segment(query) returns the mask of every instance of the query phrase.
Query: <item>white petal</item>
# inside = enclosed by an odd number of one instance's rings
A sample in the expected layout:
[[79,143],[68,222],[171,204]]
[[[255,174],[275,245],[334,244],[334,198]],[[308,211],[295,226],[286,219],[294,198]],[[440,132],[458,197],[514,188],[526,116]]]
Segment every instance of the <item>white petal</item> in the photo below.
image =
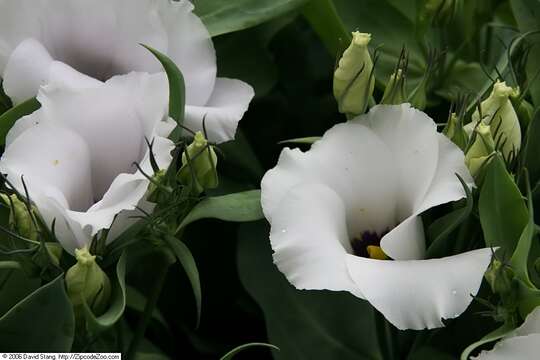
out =
[[82,228],[81,225],[72,219],[67,209],[66,205],[58,201],[58,195],[54,193],[54,189],[48,189],[42,194],[38,194],[32,198],[38,209],[45,223],[52,229],[54,229],[54,234],[64,249],[71,254],[74,254],[75,250],[90,244],[92,237],[89,232],[85,232]]
[[[75,131],[45,124],[40,124],[29,128],[16,138],[5,151],[0,161],[2,172],[8,173],[8,179],[13,182],[19,192],[25,194],[20,176],[24,176],[24,180],[28,187],[30,197],[34,198],[34,194],[47,192],[55,195],[58,202],[63,203],[73,209],[80,209],[87,208],[92,202],[92,187],[90,169],[90,157],[89,150],[85,142]],[[40,113],[35,113],[27,118],[39,118]]]
[[107,243],[110,243],[117,239],[123,232],[145,217],[147,213],[152,213],[154,210],[156,204],[147,201],[143,199],[140,201],[135,210],[129,210],[120,212],[115,218],[109,231],[107,235]]
[[359,297],[363,297],[349,277],[345,263],[345,255],[351,251],[346,225],[345,208],[343,202],[335,192],[323,184],[302,184],[293,188],[286,194],[274,213],[271,222],[271,231],[270,238],[273,251],[274,262],[280,270],[297,289],[326,289],[338,291],[348,291]]
[[426,248],[424,229],[422,219],[419,215],[413,215],[402,222],[383,237],[381,241],[380,245],[384,252],[390,257],[395,260],[415,260],[424,259]]
[[40,1],[30,0],[18,0],[16,1],[0,1],[0,73],[4,73],[4,69],[13,50],[23,41],[28,38],[35,37],[40,31],[40,23],[37,19],[40,17],[41,7]]
[[[139,99],[140,91],[137,87],[144,87],[148,79],[148,74],[131,74],[115,78],[99,87],[86,89],[68,90],[62,88],[48,87],[39,93],[38,99],[42,104],[47,119],[73,130],[80,134],[88,144],[92,158],[92,174],[95,198],[100,199],[107,190],[114,179],[120,173],[133,173],[136,169],[133,164],[140,161],[141,155],[145,150],[144,134],[145,126],[136,109]],[[163,118],[163,113],[156,113],[150,121],[155,124]],[[161,102],[154,94],[147,94],[147,103],[154,101]],[[134,82],[134,77],[140,81]]]
[[203,131],[203,120],[204,118],[209,141],[220,143],[234,139],[238,123],[241,119],[248,108],[250,102],[254,95],[254,91],[251,86],[239,80],[223,78],[217,78],[213,93],[205,106],[193,106],[192,103],[187,102],[186,111],[185,126],[194,131]]
[[510,359],[515,360],[533,360],[538,359],[538,356],[540,348],[540,333],[523,336],[520,336],[501,341],[496,344],[493,350],[489,351],[482,351],[477,357],[473,357],[470,359],[485,360],[506,360]]
[[159,8],[159,12],[169,39],[167,54],[181,70],[185,79],[186,91],[186,103],[193,106],[213,106],[208,104],[213,93],[217,70],[215,52],[213,44],[207,29],[198,17],[192,13],[193,7],[189,1],[172,2],[161,0]]
[[386,317],[386,319],[399,329],[411,329],[420,330],[426,328],[430,329],[443,326],[441,319],[455,318],[465,311],[472,300],[471,294],[475,295],[479,289],[485,271],[490,262],[492,253],[491,249],[480,249],[457,255],[440,259],[400,261],[390,261],[376,260],[347,255],[347,263],[350,275],[353,280],[367,300]]
[[425,254],[425,241],[423,236],[409,236],[411,233],[408,224],[418,219],[420,214],[426,210],[438,205],[464,198],[466,194],[456,174],[459,174],[469,187],[474,186],[474,182],[467,169],[464,162],[464,154],[459,148],[443,135],[437,133],[436,138],[438,142],[438,159],[435,173],[426,194],[421,199],[421,201],[416,203],[410,217],[406,219],[397,227],[390,232],[381,241],[381,246],[385,252],[392,258],[402,260],[422,259]]
[[20,43],[11,55],[3,73],[4,80],[3,85],[6,94],[10,97],[14,104],[18,104],[36,96],[39,87],[46,84],[49,78],[50,67],[53,61],[49,53],[41,43],[34,39],[30,38]]
[[271,221],[278,212],[277,207],[290,189],[296,185],[316,182],[324,184],[335,191],[345,204],[350,239],[361,236],[363,231],[374,231],[381,234],[394,227],[397,223],[396,208],[396,175],[392,155],[386,146],[374,132],[358,121],[350,121],[344,124],[336,125],[331,129],[305,153],[298,150],[283,149],[276,167],[266,173],[261,183],[262,195],[261,201],[266,218]]
[[367,115],[359,117],[360,121],[365,122],[383,141],[389,148],[393,155],[398,174],[398,217],[403,220],[412,214],[422,201],[432,181],[437,168],[439,152],[438,137],[436,130],[436,124],[424,113],[411,107],[407,104],[392,106],[374,106]]
[[509,334],[504,337],[509,338],[515,336],[522,336],[532,334],[540,334],[540,306],[538,306],[529,314],[528,314],[523,324]]

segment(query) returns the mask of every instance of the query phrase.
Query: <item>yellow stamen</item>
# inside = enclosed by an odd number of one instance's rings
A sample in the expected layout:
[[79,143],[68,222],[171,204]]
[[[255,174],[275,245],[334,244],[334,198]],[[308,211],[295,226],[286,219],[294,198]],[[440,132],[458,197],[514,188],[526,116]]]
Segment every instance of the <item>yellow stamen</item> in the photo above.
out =
[[388,259],[387,255],[384,252],[381,247],[372,245],[368,245],[370,246],[367,246],[367,251],[369,255],[369,257],[373,259],[384,260]]

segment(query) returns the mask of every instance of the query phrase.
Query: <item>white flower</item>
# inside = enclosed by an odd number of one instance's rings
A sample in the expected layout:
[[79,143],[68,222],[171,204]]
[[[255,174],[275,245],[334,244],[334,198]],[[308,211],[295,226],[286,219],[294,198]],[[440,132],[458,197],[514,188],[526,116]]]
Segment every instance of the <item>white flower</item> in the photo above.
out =
[[[238,80],[216,77],[216,58],[212,41],[207,30],[198,17],[192,13],[193,7],[190,1],[150,0],[0,0],[0,73],[4,80],[3,86],[7,94],[16,104],[36,95],[40,86],[54,80],[63,82],[64,86],[82,87],[86,77],[104,81],[115,75],[127,74],[133,71],[155,74],[162,71],[161,65],[140,43],[150,46],[168,55],[178,66],[183,73],[186,85],[186,116],[185,125],[195,131],[202,130],[202,122],[205,115],[209,140],[219,142],[230,140],[234,137],[238,123],[254,94],[250,86]],[[162,87],[168,92],[165,77]]]
[[[376,106],[368,114],[332,128],[307,152],[284,149],[276,167],[268,172],[262,180],[262,204],[265,215],[271,224],[270,237],[275,264],[297,289],[324,289],[349,292],[358,297],[366,299],[399,329],[423,329],[443,326],[441,319],[454,318],[461,314],[472,300],[471,295],[477,292],[491,257],[491,249],[482,249],[444,258],[424,260],[426,245],[420,213],[432,207],[462,198],[466,195],[455,173],[459,173],[468,184],[473,182],[464,164],[464,155],[450,140],[437,132],[435,123],[426,115],[407,104],[393,106]],[[382,251],[395,261],[368,258],[368,250],[374,258],[381,258]]]
[[494,347],[491,351],[483,351],[476,357],[471,359],[484,360],[504,360],[508,359],[517,360],[529,360],[538,359],[538,355],[540,350],[540,307],[537,307],[529,314],[522,325],[502,338]]
[[54,229],[55,234],[65,249],[70,252],[89,244],[93,236],[101,230],[110,228],[116,216],[120,214],[120,221],[113,228],[115,234],[107,239],[112,240],[131,223],[124,214],[140,205],[146,205],[144,201],[149,181],[133,164],[138,162],[146,174],[153,175],[149,151],[145,138],[153,144],[153,154],[160,169],[166,169],[172,160],[171,151],[175,145],[167,137],[175,126],[175,122],[167,117],[160,97],[150,96],[161,83],[160,75],[133,73],[128,75],[114,77],[103,83],[96,80],[88,81],[86,89],[67,89],[54,82],[39,90],[38,99],[42,106],[38,111],[19,120],[10,131],[6,139],[6,149],[0,160],[0,170],[20,193],[25,194],[23,183],[27,185],[30,199],[34,202],[47,225]]

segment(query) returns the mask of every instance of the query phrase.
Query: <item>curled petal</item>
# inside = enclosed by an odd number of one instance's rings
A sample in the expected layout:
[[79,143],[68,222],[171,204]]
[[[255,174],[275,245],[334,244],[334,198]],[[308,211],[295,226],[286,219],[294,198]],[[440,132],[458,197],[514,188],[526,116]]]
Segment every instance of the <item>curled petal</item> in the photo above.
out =
[[223,78],[217,78],[214,90],[208,102],[205,106],[192,106],[189,102],[186,108],[185,126],[194,131],[203,131],[203,120],[205,121],[208,138],[210,141],[220,143],[234,139],[238,123],[248,108],[250,102],[254,95],[254,91],[251,86],[239,80]]
[[399,329],[413,329],[417,330],[435,328],[444,326],[442,319],[455,318],[465,311],[472,300],[472,296],[478,292],[485,271],[490,262],[492,253],[492,249],[481,249],[439,259],[399,261],[386,261],[376,260],[347,255],[347,264],[350,276],[368,301],[385,316],[387,320]]
[[348,276],[345,260],[346,253],[351,251],[345,221],[345,209],[343,201],[333,190],[323,184],[302,184],[289,192],[279,205],[272,218],[272,224],[270,238],[274,254],[274,262],[280,270],[294,286],[300,289],[324,289],[340,291],[348,291],[362,298],[361,293]]

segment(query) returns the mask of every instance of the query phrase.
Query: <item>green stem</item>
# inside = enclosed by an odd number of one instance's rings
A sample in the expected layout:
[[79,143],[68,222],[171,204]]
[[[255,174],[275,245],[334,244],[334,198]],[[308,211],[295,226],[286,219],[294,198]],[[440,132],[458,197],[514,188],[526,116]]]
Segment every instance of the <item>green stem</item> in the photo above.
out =
[[332,0],[311,0],[303,9],[303,15],[310,24],[321,40],[331,55],[340,55],[349,44],[351,40],[351,34],[347,29],[339,16]]
[[156,273],[155,274],[155,282],[151,293],[146,303],[142,317],[140,319],[133,337],[126,354],[126,360],[134,360],[141,341],[143,338],[153,313],[158,301],[168,273],[169,267],[171,264],[171,257],[165,250],[161,250],[158,257]]

